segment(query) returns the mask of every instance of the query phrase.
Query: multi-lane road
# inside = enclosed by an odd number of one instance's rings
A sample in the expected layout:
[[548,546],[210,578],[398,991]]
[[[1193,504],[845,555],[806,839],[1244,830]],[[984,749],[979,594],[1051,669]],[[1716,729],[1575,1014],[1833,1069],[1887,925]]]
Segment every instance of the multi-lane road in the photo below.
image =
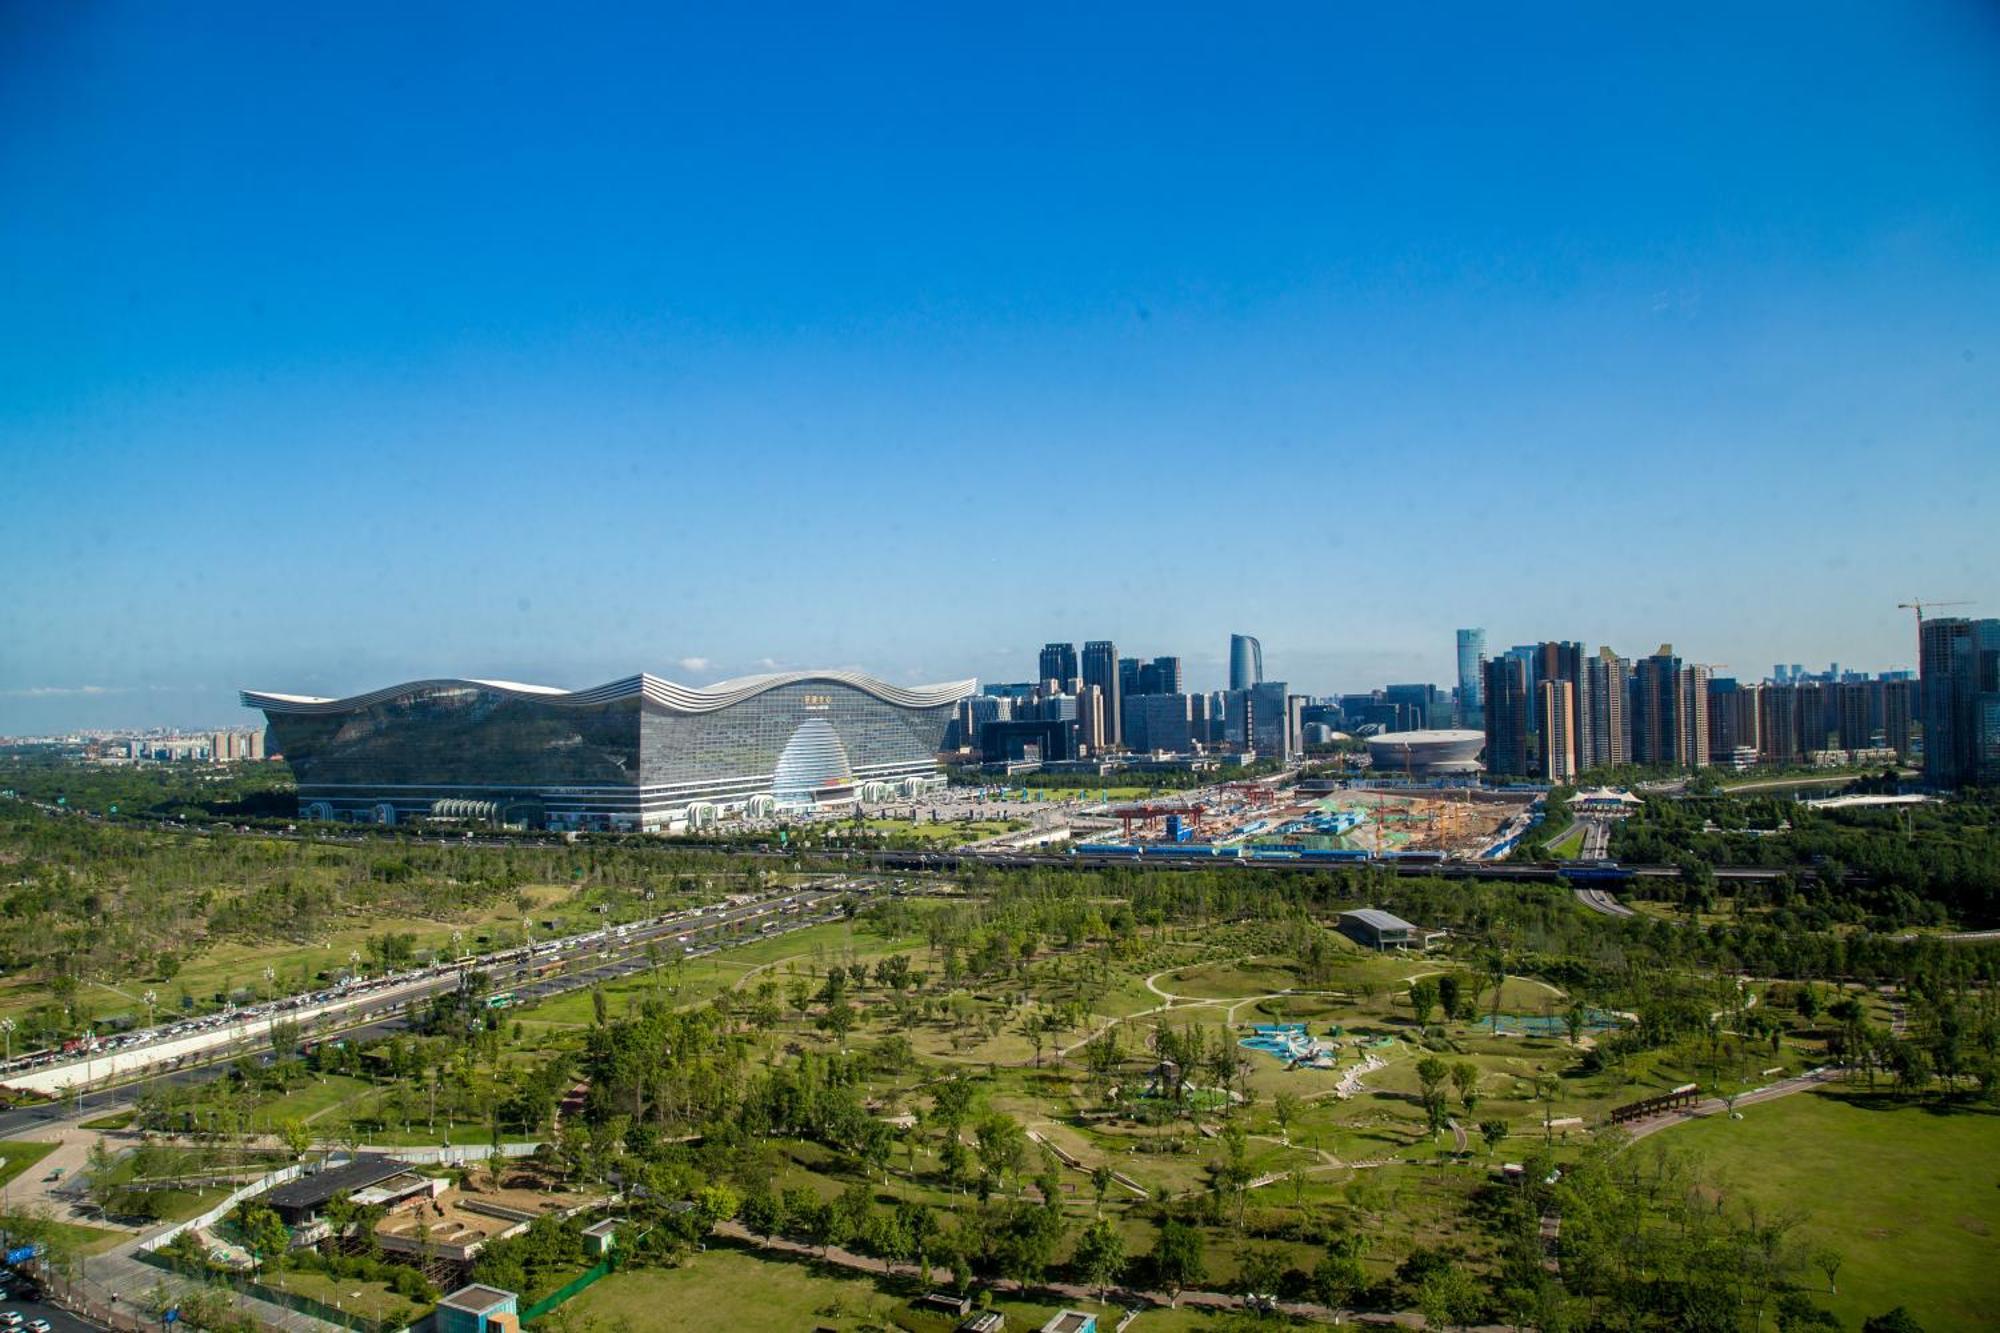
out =
[[[215,1059],[267,1045],[273,1022],[297,1022],[302,1038],[317,1039],[339,1032],[385,1031],[401,1025],[410,1005],[459,988],[469,973],[484,972],[494,991],[509,991],[524,1002],[638,973],[676,957],[699,957],[716,951],[749,926],[757,929],[743,938],[760,938],[832,919],[843,896],[864,887],[844,880],[814,887],[766,894],[454,962],[296,1004],[278,1002],[189,1030],[178,1024],[150,1031],[116,1050],[42,1063],[13,1072],[7,1085],[47,1093],[63,1092],[79,1106],[115,1104],[158,1082],[198,1081]],[[10,1123],[47,1118],[41,1111],[0,1113],[0,1133]],[[101,1085],[116,1082],[124,1096],[112,1100]]]

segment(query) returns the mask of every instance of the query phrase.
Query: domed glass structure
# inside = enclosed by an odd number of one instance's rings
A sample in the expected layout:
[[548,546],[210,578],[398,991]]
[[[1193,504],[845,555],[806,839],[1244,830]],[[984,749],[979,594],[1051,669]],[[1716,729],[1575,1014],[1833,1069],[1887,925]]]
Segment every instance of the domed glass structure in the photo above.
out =
[[772,779],[772,793],[779,808],[809,807],[851,796],[854,783],[852,767],[840,737],[828,720],[810,717],[795,729],[780,755]]

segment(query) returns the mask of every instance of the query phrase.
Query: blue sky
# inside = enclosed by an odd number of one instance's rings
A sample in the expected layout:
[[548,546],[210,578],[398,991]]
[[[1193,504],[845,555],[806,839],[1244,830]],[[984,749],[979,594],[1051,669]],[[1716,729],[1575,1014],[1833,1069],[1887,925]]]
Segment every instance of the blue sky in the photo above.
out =
[[1908,595],[1973,598],[2000,615],[2000,12],[1985,4],[1678,7],[1304,6],[1049,6],[941,14],[938,6],[521,7],[16,5],[0,8],[0,478],[0,731],[235,720],[238,686],[339,694],[421,674],[494,675],[579,686],[642,669],[697,682],[777,664],[859,666],[893,680],[1026,677],[1044,639],[1111,636],[1132,653],[1181,652],[1197,686],[1220,684],[1229,630],[1260,633],[1270,672],[1313,694],[1451,674],[1453,627],[1480,623],[1494,646],[1560,636],[1645,653],[1659,642],[1755,676],[1778,660],[1890,667],[1913,657]]

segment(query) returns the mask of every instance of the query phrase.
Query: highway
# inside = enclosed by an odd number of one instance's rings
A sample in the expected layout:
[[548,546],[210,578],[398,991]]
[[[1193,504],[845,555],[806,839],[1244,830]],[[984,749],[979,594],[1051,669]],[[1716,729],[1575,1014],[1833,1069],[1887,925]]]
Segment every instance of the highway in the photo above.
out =
[[[319,1039],[336,1033],[375,1032],[401,1027],[408,1006],[459,988],[465,975],[477,971],[488,975],[494,992],[510,991],[528,1001],[640,972],[654,965],[646,946],[665,942],[673,948],[659,951],[660,958],[705,956],[723,947],[726,931],[754,922],[765,922],[755,938],[833,919],[828,904],[856,887],[844,880],[832,886],[772,893],[747,901],[690,910],[623,927],[611,927],[542,944],[462,960],[339,995],[324,1003],[299,1005],[276,1002],[240,1017],[184,1034],[161,1028],[111,1052],[38,1063],[9,1074],[8,1086],[47,1093],[88,1088],[112,1077],[142,1076],[124,1086],[131,1089],[202,1072],[218,1058],[264,1048],[273,1022],[297,1022],[303,1039]],[[0,1113],[0,1131],[18,1113]],[[89,1093],[80,1104],[88,1106],[98,1095]],[[599,960],[586,968],[576,966],[592,958]]]

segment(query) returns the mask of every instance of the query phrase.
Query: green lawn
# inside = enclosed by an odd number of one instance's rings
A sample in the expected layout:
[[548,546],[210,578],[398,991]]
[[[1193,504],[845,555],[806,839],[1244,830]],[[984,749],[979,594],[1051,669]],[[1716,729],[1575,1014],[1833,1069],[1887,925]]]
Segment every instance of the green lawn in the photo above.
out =
[[4,1187],[54,1150],[56,1144],[19,1141],[0,1142],[0,1187]]
[[1587,831],[1581,823],[1572,826],[1560,839],[1549,845],[1548,851],[1551,856],[1560,860],[1573,859],[1581,855]]
[[[727,1311],[726,1327],[744,1332],[829,1328],[846,1331],[887,1326],[923,1333],[948,1333],[955,1325],[946,1317],[917,1312],[899,1280],[894,1286],[799,1261],[794,1257],[762,1257],[751,1251],[714,1247],[675,1270],[628,1270],[603,1279],[565,1305],[564,1310],[599,1319],[608,1330],[717,1327],[716,1312]],[[1004,1299],[995,1302],[1011,1329],[1037,1329],[1063,1307],[1050,1303]],[[1166,1329],[1194,1326],[1169,1322],[1163,1310],[1159,1323],[1145,1315],[1135,1327]],[[1108,1330],[1118,1316],[1108,1307],[1085,1304]]]
[[409,1313],[413,1304],[391,1290],[386,1283],[352,1278],[336,1278],[320,1272],[287,1271],[265,1274],[262,1280],[265,1285],[307,1297],[369,1318],[380,1319],[397,1312]]
[[1756,1200],[1764,1208],[1801,1217],[1800,1232],[1810,1244],[1835,1249],[1845,1258],[1836,1280],[1839,1296],[1826,1299],[1846,1328],[1901,1303],[1928,1329],[1984,1327],[2000,1298],[2000,1241],[2000,1112],[1968,1108],[1950,1111],[1833,1091],[1801,1094],[1744,1109],[1742,1122],[1715,1117],[1664,1132],[1663,1141],[1694,1153],[1722,1174],[1725,1199]]

